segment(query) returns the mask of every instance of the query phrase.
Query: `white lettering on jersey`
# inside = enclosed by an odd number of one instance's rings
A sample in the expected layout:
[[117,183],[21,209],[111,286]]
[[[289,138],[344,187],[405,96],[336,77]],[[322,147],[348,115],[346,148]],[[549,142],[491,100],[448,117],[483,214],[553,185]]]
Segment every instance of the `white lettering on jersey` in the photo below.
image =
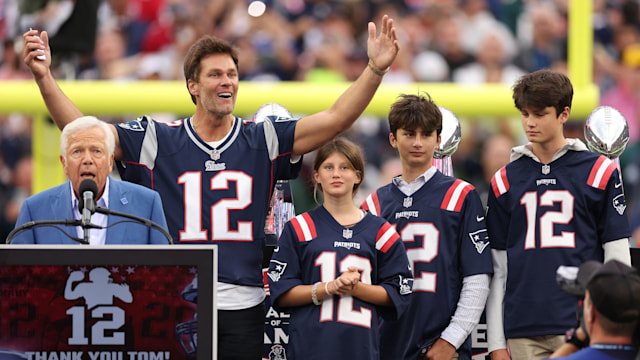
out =
[[403,211],[395,214],[395,219],[404,218],[408,219],[412,217],[419,217],[419,211]]
[[536,181],[537,186],[544,185],[548,186],[549,185],[556,185],[556,179],[540,179]]
[[350,250],[353,248],[358,249],[358,251],[361,247],[360,248],[360,243],[354,242],[350,242],[334,241],[334,247],[342,247],[347,249]]
[[218,171],[225,170],[226,168],[226,163],[216,163],[215,161],[211,160],[207,160],[205,163],[205,171]]

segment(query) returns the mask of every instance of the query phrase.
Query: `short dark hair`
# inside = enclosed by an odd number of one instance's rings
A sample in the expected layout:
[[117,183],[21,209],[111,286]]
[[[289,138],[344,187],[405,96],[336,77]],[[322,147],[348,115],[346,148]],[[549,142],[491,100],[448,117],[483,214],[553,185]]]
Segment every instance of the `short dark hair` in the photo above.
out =
[[432,100],[429,94],[425,92],[424,95],[403,94],[399,96],[399,100],[392,104],[388,117],[389,124],[391,133],[395,136],[398,129],[402,128],[411,131],[417,128],[421,128],[425,134],[430,134],[435,130],[437,135],[440,135],[442,130],[442,114],[439,108]]
[[[204,35],[190,47],[185,57],[183,66],[185,79],[188,89],[188,81],[190,80],[197,81],[200,74],[201,66],[201,60],[208,55],[217,54],[227,54],[232,58],[237,70],[238,68],[238,52],[231,44],[224,40],[208,35]],[[193,103],[196,104],[195,96],[191,95]]]
[[571,108],[573,93],[573,87],[569,78],[564,74],[546,69],[542,69],[522,76],[516,83],[513,88],[513,99],[516,108],[521,111],[527,108],[536,110],[540,110],[550,106],[556,108],[556,116],[559,116],[566,107]]

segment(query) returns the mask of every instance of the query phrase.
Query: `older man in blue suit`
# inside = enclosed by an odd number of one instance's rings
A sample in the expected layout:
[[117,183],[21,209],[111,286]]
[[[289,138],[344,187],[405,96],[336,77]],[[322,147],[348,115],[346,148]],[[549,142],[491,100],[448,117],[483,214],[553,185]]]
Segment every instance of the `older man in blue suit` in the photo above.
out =
[[[166,229],[167,225],[160,198],[158,193],[145,187],[131,183],[116,180],[110,177],[114,161],[115,138],[113,133],[105,123],[92,116],[84,116],[70,123],[63,129],[60,140],[61,153],[60,158],[65,173],[69,179],[66,183],[39,193],[25,200],[22,207],[16,224],[16,228],[27,222],[45,220],[82,219],[78,204],[82,196],[79,192],[80,183],[87,178],[96,182],[98,190],[96,205],[115,211],[148,219]],[[116,224],[125,218],[95,213],[91,217],[91,223],[100,227],[90,230],[89,243],[93,245],[128,244],[168,244],[168,240],[162,232],[138,223],[129,221]],[[39,227],[19,233],[13,240],[12,244],[79,244],[72,237],[83,239],[84,230],[79,226],[62,226],[59,231],[51,227]]]

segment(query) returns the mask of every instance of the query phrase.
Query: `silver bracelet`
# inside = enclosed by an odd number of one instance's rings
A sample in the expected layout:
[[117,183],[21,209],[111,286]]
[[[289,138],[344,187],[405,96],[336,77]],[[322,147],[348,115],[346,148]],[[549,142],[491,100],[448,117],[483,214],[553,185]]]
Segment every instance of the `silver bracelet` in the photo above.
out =
[[311,293],[311,295],[312,301],[314,305],[319,305],[323,302],[322,301],[317,298],[317,288],[320,283],[319,281],[312,286]]

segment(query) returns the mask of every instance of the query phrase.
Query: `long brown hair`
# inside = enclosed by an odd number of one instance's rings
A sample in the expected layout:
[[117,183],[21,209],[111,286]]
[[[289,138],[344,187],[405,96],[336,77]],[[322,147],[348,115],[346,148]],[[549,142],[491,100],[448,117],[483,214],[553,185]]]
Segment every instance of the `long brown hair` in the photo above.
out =
[[[343,137],[338,137],[329,141],[319,148],[317,151],[313,161],[313,168],[314,172],[318,171],[322,163],[335,152],[345,157],[350,166],[360,177],[361,181],[354,184],[352,196],[353,196],[357,193],[358,189],[364,178],[364,169],[365,163],[361,148],[355,143]],[[314,181],[314,199],[317,204],[317,192],[318,190],[322,192],[322,188],[320,184]]]

